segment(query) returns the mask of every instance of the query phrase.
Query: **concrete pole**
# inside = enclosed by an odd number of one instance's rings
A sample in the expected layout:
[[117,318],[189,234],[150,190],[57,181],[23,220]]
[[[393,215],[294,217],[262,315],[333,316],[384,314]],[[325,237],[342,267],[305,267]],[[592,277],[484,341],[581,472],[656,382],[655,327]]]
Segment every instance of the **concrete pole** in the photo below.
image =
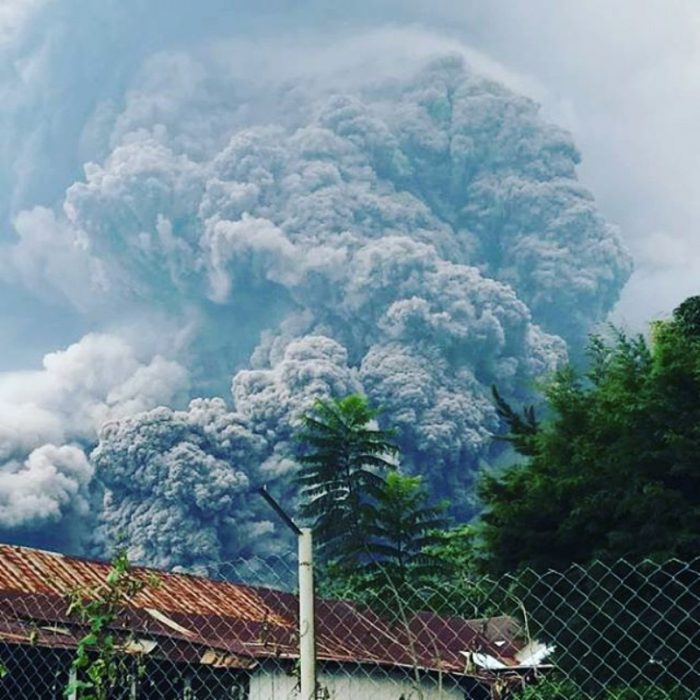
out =
[[67,696],[67,700],[77,700],[77,690],[76,686],[77,680],[77,671],[75,667],[71,665],[69,672],[69,685],[73,688]]
[[314,618],[313,541],[311,528],[301,528],[298,538],[299,596],[299,644],[301,700],[315,700],[316,680],[316,658]]

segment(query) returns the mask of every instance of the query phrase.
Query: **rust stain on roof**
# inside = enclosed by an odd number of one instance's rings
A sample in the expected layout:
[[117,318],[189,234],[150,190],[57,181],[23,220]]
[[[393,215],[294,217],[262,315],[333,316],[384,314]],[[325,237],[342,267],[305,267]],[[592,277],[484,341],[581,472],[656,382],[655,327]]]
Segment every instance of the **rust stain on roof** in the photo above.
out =
[[[141,643],[153,642],[150,653],[179,662],[251,669],[264,658],[295,659],[298,655],[297,636],[298,600],[295,595],[272,589],[207,579],[203,577],[135,567],[131,574],[147,583],[146,587],[135,597],[114,629],[121,635],[136,634]],[[441,617],[432,613],[417,613],[400,624],[388,621],[369,608],[349,601],[316,599],[316,635],[318,660],[441,671],[459,675],[476,675],[465,667],[464,651],[485,653],[514,668],[517,664],[516,654],[524,643],[518,639],[519,628],[512,618],[499,617],[482,620]],[[78,620],[68,615],[67,594],[77,588],[90,589],[104,584],[110,565],[27,548],[0,545],[0,640],[8,644],[28,644],[56,648],[74,648],[85,631]],[[158,585],[148,584],[155,576]]]
[[[133,600],[133,605],[138,608],[189,614],[229,616],[246,621],[273,621],[277,624],[286,625],[290,620],[281,618],[262,600],[255,588],[187,574],[174,574],[135,566],[131,572],[133,576],[144,581],[147,585]],[[78,588],[91,588],[103,584],[110,568],[108,563],[86,560],[29,548],[0,545],[0,591],[15,591],[25,593],[65,595]],[[148,585],[154,576],[157,585]]]

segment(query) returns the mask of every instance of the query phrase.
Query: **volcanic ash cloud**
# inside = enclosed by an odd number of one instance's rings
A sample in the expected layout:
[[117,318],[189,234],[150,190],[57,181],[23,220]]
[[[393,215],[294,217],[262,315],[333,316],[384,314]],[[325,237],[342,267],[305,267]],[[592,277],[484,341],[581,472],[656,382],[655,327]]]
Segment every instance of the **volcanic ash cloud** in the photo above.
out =
[[[593,324],[605,318],[631,270],[615,229],[599,214],[592,196],[576,179],[577,152],[568,133],[542,121],[536,104],[472,73],[461,59],[451,56],[430,62],[412,75],[373,81],[340,94],[330,85],[279,86],[259,98],[269,105],[275,95],[290,109],[251,126],[232,107],[229,120],[218,90],[235,89],[221,77],[198,85],[205,97],[178,96],[178,81],[154,81],[147,118],[135,108],[133,92],[114,122],[109,156],[85,168],[85,178],[69,187],[61,208],[28,210],[18,220],[19,239],[11,253],[18,273],[29,286],[49,253],[36,227],[52,224],[65,262],[93,291],[79,300],[88,314],[113,316],[128,325],[127,309],[146,308],[192,329],[178,359],[186,364],[196,391],[220,390],[232,379],[232,403],[202,400],[181,411],[161,407],[114,420],[103,428],[91,461],[104,494],[101,536],[126,531],[141,562],[188,566],[235,555],[273,526],[247,502],[246,489],[262,480],[290,495],[295,453],[290,438],[299,415],[316,397],[362,391],[385,409],[383,421],[398,428],[406,468],[426,474],[437,495],[452,495],[461,514],[469,514],[471,486],[476,465],[496,455],[489,434],[497,424],[488,389],[494,383],[510,398],[526,398],[535,378],[565,360],[567,344],[580,345]],[[50,268],[67,303],[77,305],[75,287]],[[204,143],[192,138],[193,123],[200,132],[209,122],[215,135]],[[198,74],[221,70],[202,59]]]

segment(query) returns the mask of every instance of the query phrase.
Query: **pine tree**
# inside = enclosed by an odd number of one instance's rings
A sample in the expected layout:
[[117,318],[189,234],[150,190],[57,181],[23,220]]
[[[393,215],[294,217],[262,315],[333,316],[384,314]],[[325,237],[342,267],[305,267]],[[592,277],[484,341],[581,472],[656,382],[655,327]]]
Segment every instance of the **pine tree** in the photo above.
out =
[[700,320],[700,298],[694,296],[679,306],[671,320],[654,323],[650,345],[642,336],[630,337],[616,330],[610,339],[593,337],[590,347],[590,368],[584,376],[569,367],[558,372],[544,388],[549,419],[538,422],[530,410],[521,416],[500,399],[497,407],[509,430],[507,437],[526,461],[501,473],[483,476],[479,489],[485,508],[482,533],[491,567],[498,573],[523,567],[558,568],[595,559],[692,558],[700,554]]
[[366,397],[351,395],[341,399],[318,400],[312,410],[302,417],[302,426],[296,437],[304,448],[298,477],[302,495],[301,516],[312,520],[316,540],[327,563],[333,561],[347,567],[358,566],[363,562],[367,535],[367,524],[372,519],[374,510],[373,504],[384,484],[381,473],[395,468],[392,458],[397,452],[389,431],[374,427],[379,411],[370,407]]
[[366,550],[370,558],[369,569],[380,579],[385,578],[398,589],[408,583],[414,588],[420,585],[420,581],[445,569],[444,561],[429,554],[428,548],[443,542],[439,532],[448,525],[444,513],[448,504],[429,505],[429,495],[422,485],[421,477],[404,475],[395,471],[388,474],[384,483],[377,495],[373,516],[368,525]]
[[[481,495],[485,508],[479,531],[488,567],[496,573],[517,572],[518,596],[544,637],[556,638],[564,654],[557,659],[558,667],[590,697],[598,697],[618,685],[641,697],[695,697],[697,650],[685,642],[696,634],[697,623],[693,615],[700,563],[700,297],[692,297],[678,307],[670,320],[653,323],[650,342],[615,330],[610,338],[593,337],[590,346],[590,367],[584,375],[569,367],[555,374],[545,387],[546,418],[537,422],[531,412],[520,415],[505,404],[498,405],[515,449],[524,457],[521,464],[481,479]],[[660,595],[655,582],[667,587],[673,581],[674,595]],[[555,578],[530,571],[550,568],[559,570]],[[664,653],[665,663],[653,667],[647,661]],[[679,678],[689,685],[678,689]]]

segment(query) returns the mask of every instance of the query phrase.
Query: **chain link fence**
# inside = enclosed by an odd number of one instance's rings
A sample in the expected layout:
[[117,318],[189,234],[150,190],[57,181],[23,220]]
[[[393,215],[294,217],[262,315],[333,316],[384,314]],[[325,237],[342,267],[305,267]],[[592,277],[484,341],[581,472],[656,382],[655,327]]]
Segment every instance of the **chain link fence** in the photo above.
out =
[[[669,700],[700,698],[699,637],[700,601],[700,560],[688,561],[597,564],[541,573],[529,571],[496,579],[469,574],[416,581],[387,572],[345,581],[336,580],[320,571],[315,608],[317,699],[458,700],[582,700],[586,698]],[[232,700],[283,700],[299,698],[299,660],[298,599],[294,592],[296,569],[283,561],[251,561],[221,564],[210,578],[137,569],[118,575],[106,565],[15,547],[0,547],[0,697],[15,700],[52,698]]]

